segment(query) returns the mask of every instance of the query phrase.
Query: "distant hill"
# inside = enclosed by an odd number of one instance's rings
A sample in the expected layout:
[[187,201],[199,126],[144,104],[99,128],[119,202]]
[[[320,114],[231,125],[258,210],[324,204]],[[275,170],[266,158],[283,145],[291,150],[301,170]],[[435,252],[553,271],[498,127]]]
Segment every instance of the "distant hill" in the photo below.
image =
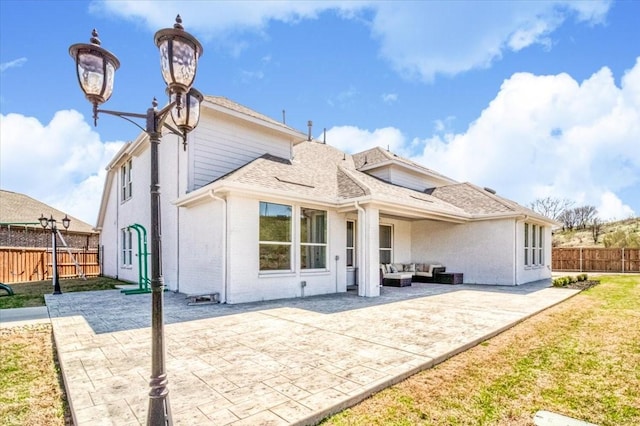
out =
[[605,241],[610,243],[611,247],[619,247],[621,244],[627,247],[640,247],[640,217],[613,222],[603,223],[598,240],[598,244],[594,243],[593,234],[591,228],[576,230],[559,230],[553,233],[553,247],[605,247]]

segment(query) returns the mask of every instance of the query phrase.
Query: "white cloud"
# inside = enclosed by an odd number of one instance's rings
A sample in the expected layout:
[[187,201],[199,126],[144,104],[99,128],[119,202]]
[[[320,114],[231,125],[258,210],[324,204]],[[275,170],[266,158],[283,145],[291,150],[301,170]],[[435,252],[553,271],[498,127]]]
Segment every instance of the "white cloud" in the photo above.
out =
[[382,54],[397,71],[407,76],[430,81],[438,74],[453,75],[473,69],[487,67],[500,58],[506,49],[518,51],[534,44],[541,44],[548,47],[553,43],[549,36],[571,15],[577,13],[579,20],[594,23],[602,22],[609,8],[609,2],[595,2],[591,7],[570,1],[542,2],[382,2],[377,5],[371,31],[380,41]]
[[352,104],[353,100],[357,97],[358,93],[357,89],[353,86],[350,86],[349,88],[328,99],[327,100],[327,104],[333,107],[335,106],[339,107],[344,108]]
[[[504,82],[497,96],[463,134],[441,133],[447,128],[446,121],[435,122],[434,136],[408,141],[399,130],[391,127],[369,131],[350,126],[334,127],[327,132],[327,143],[352,153],[379,146],[410,157],[415,161],[460,181],[466,181],[496,189],[499,194],[525,205],[536,199],[549,196],[570,199],[578,205],[595,205],[602,219],[626,218],[637,213],[616,194],[623,190],[640,199],[640,84],[640,56],[635,65],[622,79],[621,87],[617,87],[610,70],[605,67],[580,84],[567,74],[540,76],[520,72]],[[420,154],[411,156],[417,150]]]
[[401,153],[406,139],[398,129],[390,127],[377,129],[372,132],[352,126],[341,126],[331,128],[327,132],[326,138],[327,144],[331,145],[349,153],[356,153],[378,146],[389,149],[394,152]]
[[605,221],[625,219],[631,217],[635,217],[635,212],[627,205],[622,202],[617,195],[609,191],[605,191],[601,194],[600,201],[596,206],[598,212],[598,216]]
[[7,62],[0,63],[0,72],[3,72],[7,70],[7,69],[20,67],[26,63],[27,62],[27,58],[26,57],[22,57],[15,60]]
[[524,204],[537,198],[549,196],[572,199],[579,205],[589,204],[601,208],[601,217],[627,217],[633,210],[615,196],[615,192],[628,188],[637,188],[640,183],[640,150],[637,145],[640,132],[640,57],[633,68],[623,77],[621,87],[617,87],[610,70],[605,67],[580,84],[567,74],[540,76],[524,73],[515,74],[503,83],[499,93],[465,133],[437,135],[421,141],[423,152],[416,160],[453,178],[495,188],[501,194]]
[[343,19],[366,25],[370,28],[372,37],[380,43],[380,53],[396,71],[408,77],[430,81],[438,74],[453,75],[473,69],[488,67],[502,56],[505,50],[519,51],[533,44],[541,44],[549,48],[553,45],[552,33],[569,18],[590,24],[599,24],[604,21],[611,5],[609,0],[582,2],[561,0],[548,2],[412,2],[284,1],[237,2],[120,1],[109,0],[91,4],[96,13],[107,13],[144,22],[152,31],[172,25],[177,11],[181,13],[185,27],[206,42],[216,42],[238,55],[248,44],[243,37],[249,34],[264,35],[272,21],[296,24],[304,20],[317,19],[323,12],[334,12]]
[[16,114],[0,115],[1,148],[0,163],[0,185],[4,189],[23,193],[51,205],[93,225],[96,220],[106,173],[103,169],[123,144],[122,142],[101,142],[99,136],[84,120],[81,114],[73,110],[57,111],[50,123],[44,125],[35,118]]
[[388,104],[392,104],[396,102],[398,99],[398,95],[395,93],[386,93],[381,96],[383,101],[384,102]]

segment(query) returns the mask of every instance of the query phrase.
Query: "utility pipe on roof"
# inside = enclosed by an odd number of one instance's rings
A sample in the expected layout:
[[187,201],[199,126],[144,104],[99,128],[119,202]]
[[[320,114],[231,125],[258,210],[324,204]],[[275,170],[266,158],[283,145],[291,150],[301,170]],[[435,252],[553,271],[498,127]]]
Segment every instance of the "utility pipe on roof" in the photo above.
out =
[[223,226],[222,257],[222,265],[223,287],[223,294],[221,298],[221,303],[227,303],[228,286],[227,263],[227,240],[228,236],[227,227],[227,202],[226,198],[221,197],[215,194],[213,189],[208,191],[208,193],[211,198],[217,200],[222,201],[223,205]]

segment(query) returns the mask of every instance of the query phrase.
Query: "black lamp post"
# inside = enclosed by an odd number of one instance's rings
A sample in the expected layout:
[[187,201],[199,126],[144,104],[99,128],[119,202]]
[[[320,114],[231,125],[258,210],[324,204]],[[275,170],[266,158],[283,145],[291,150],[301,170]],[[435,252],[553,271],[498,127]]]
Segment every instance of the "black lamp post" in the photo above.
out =
[[[73,44],[68,51],[76,63],[78,81],[86,97],[93,106],[94,125],[97,124],[98,113],[113,115],[132,121],[128,117],[145,119],[147,124],[144,128],[138,125],[149,136],[151,160],[150,191],[151,233],[152,340],[152,372],[150,381],[149,406],[146,425],[171,425],[173,422],[169,403],[165,365],[165,352],[163,306],[164,283],[161,269],[160,190],[158,172],[158,147],[161,140],[163,128],[182,137],[185,147],[187,134],[196,127],[199,119],[202,96],[192,85],[196,75],[197,63],[203,52],[202,46],[197,39],[184,30],[179,14],[173,27],[161,30],[156,33],[154,39],[159,49],[161,58],[161,72],[166,84],[170,103],[160,110],[156,109],[158,104],[155,98],[145,114],[132,113],[99,109],[98,106],[108,100],[112,93],[115,72],[119,66],[119,61],[114,55],[101,47],[96,30],[92,32],[91,44]],[[164,122],[170,114],[177,129]]]
[[[62,294],[59,282],[59,277],[57,265],[57,222],[52,215],[48,218],[46,218],[43,213],[39,219],[41,226],[45,229],[49,228],[51,230],[52,240],[52,282],[54,290],[53,295]],[[62,223],[65,229],[68,229],[70,224],[70,220],[66,214],[62,221]]]

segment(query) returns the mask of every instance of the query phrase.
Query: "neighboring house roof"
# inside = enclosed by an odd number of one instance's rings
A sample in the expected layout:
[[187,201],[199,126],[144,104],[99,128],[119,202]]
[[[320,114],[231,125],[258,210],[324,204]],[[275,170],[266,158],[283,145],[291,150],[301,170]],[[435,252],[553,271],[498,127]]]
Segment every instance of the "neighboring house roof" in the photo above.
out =
[[[0,223],[5,224],[24,224],[31,223],[39,227],[39,218],[43,215],[47,218],[53,216],[58,222],[60,231],[64,229],[61,220],[68,214],[26,195],[14,192],[4,190],[0,190]],[[96,233],[92,226],[70,215],[67,216],[71,219],[68,231],[78,233]]]
[[178,200],[179,205],[189,204],[191,199],[195,199],[211,190],[233,189],[243,189],[248,191],[268,193],[273,195],[312,200],[321,203],[331,203],[337,206],[342,206],[355,201],[375,201],[399,208],[409,208],[421,211],[426,215],[433,213],[440,216],[462,221],[495,217],[526,215],[545,221],[549,220],[528,209],[469,183],[458,183],[446,185],[423,192],[392,184],[357,169],[357,162],[356,158],[322,142],[302,142],[294,147],[292,161],[269,155],[265,155]]

